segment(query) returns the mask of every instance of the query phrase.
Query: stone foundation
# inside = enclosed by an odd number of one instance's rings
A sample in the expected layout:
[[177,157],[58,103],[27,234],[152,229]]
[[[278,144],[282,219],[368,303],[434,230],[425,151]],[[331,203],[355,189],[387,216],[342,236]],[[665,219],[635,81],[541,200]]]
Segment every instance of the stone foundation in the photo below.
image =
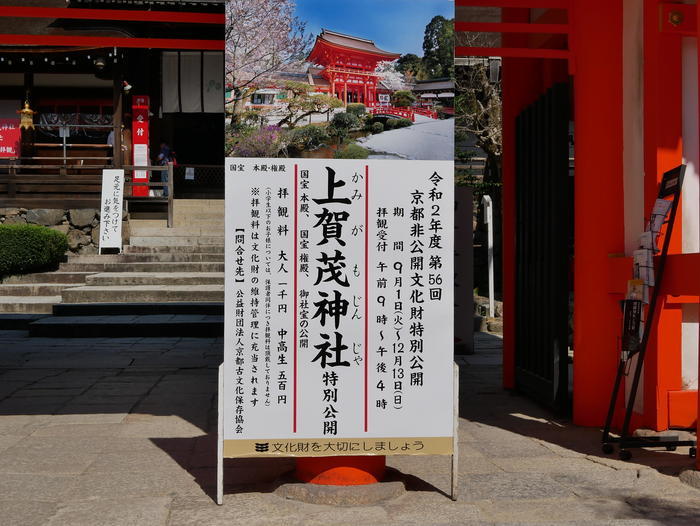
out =
[[[96,209],[36,209],[14,208],[0,208],[0,224],[32,224],[45,226],[63,233],[67,235],[70,254],[96,254],[98,250],[100,230],[100,211]],[[128,216],[123,222],[123,238],[128,239]]]

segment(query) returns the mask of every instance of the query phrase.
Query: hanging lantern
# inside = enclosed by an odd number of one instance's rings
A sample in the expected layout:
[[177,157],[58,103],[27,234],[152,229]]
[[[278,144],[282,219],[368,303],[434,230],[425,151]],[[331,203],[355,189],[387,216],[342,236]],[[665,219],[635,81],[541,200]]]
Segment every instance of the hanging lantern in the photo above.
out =
[[33,117],[37,112],[31,109],[27,99],[24,104],[24,108],[16,112],[20,115],[20,129],[34,129]]

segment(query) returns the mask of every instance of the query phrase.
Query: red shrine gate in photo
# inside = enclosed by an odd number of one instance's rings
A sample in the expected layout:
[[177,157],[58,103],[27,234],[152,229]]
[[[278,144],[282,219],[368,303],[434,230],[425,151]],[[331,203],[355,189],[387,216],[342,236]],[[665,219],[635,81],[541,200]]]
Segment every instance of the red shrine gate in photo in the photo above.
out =
[[[669,429],[694,427],[698,421],[698,304],[700,300],[700,141],[698,131],[698,3],[652,0],[457,0],[456,34],[490,34],[493,47],[456,47],[456,57],[503,56],[503,218],[504,384],[562,408],[567,402],[567,345],[560,321],[550,332],[546,322],[535,320],[530,327],[521,320],[531,320],[520,304],[525,282],[545,306],[568,304],[566,265],[573,278],[573,416],[575,425],[602,426],[607,412],[619,357],[622,322],[620,304],[632,275],[632,256],[656,198],[663,173],[683,163],[688,167],[660,296],[661,302],[651,333],[638,400],[632,420],[633,428]],[[561,234],[555,228],[542,230],[547,236],[534,236],[540,247],[522,236],[535,207],[540,218],[571,222],[569,246],[561,248],[558,261],[549,260],[545,248],[552,248],[552,237]],[[575,177],[561,162],[560,136],[575,130]],[[530,270],[533,253],[537,264],[559,272],[543,275]],[[546,280],[559,279],[563,292],[549,290]],[[552,181],[558,185],[559,194],[549,192]],[[559,176],[551,181],[544,175],[556,172]],[[532,335],[544,332],[547,339]]]
[[323,67],[321,74],[330,84],[328,88],[320,86],[319,90],[335,95],[345,103],[362,103],[369,107],[378,103],[377,94],[379,76],[376,72],[377,67],[380,62],[397,60],[401,55],[379,49],[373,41],[330,31],[324,29],[317,38],[314,46],[308,57],[307,61]]

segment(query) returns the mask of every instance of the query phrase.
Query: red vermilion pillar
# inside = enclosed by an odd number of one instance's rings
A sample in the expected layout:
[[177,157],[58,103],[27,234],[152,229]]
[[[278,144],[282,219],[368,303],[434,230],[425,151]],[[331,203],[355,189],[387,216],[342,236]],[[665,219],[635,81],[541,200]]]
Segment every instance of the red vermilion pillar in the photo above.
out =
[[[645,7],[644,55],[645,63],[644,100],[644,115],[645,217],[649,214],[658,193],[658,187],[663,173],[682,163],[682,39],[677,35],[663,34],[659,28],[659,0],[646,0]],[[669,429],[669,410],[668,391],[682,389],[682,311],[679,304],[670,309],[662,299],[657,314],[657,322],[651,332],[645,362],[643,398],[643,415],[635,415],[632,427],[650,427],[657,430]],[[682,221],[678,219],[675,225],[669,253],[682,253]],[[679,207],[678,218],[682,218],[682,213]]]
[[[697,431],[700,435],[700,387],[698,390],[698,408],[697,427]],[[697,5],[697,20],[700,21],[700,2]],[[700,457],[696,456],[696,469],[700,469]],[[698,44],[700,48],[700,26],[698,26]],[[699,62],[700,60],[700,52],[699,54]],[[699,86],[700,84],[700,77],[699,79]],[[698,93],[699,98],[700,97],[700,93]],[[700,73],[700,66],[699,68],[698,68]]]
[[620,310],[615,298],[608,293],[607,274],[609,255],[624,252],[623,180],[622,55],[623,3],[604,0],[574,1],[575,77],[574,81],[576,142],[575,211],[575,227],[574,392],[573,407],[574,424],[599,427],[604,420],[619,358],[617,345],[620,323]]

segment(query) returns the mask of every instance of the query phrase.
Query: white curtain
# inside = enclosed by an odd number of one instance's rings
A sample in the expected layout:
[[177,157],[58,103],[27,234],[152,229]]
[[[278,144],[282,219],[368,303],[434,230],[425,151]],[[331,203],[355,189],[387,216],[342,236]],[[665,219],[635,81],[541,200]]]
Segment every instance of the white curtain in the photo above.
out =
[[202,72],[201,68],[202,54],[199,52],[180,52],[180,89],[181,111],[187,113],[202,113]]
[[213,113],[223,113],[224,109],[224,72],[223,53],[219,52],[205,52],[203,55],[203,68],[204,112]]
[[167,113],[180,112],[178,90],[178,52],[163,52],[162,57],[162,112]]

